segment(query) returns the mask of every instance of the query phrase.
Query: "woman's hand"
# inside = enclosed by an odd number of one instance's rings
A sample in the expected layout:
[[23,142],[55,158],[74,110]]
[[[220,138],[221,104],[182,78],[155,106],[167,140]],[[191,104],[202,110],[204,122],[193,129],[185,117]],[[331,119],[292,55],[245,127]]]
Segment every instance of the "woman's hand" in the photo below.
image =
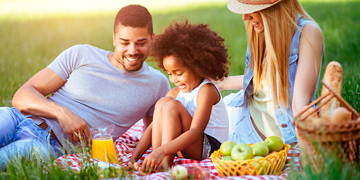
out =
[[243,89],[243,75],[239,75],[237,76],[231,76],[227,77],[222,80],[214,81],[212,81],[217,87],[220,90],[238,90]]
[[154,150],[149,154],[148,154],[145,158],[140,169],[138,170],[140,174],[144,175],[146,174],[150,174],[156,170],[162,163],[165,158],[165,154],[164,151],[162,151],[161,147],[160,147],[155,150]]

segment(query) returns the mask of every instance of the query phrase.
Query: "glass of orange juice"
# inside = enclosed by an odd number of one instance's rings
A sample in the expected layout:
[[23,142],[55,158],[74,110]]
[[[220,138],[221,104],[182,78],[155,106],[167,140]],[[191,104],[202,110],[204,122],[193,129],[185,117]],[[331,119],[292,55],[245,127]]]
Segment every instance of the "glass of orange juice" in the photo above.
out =
[[105,162],[113,163],[117,163],[117,155],[116,155],[114,143],[112,137],[112,133],[114,128],[114,124],[110,126],[106,127],[94,127],[90,129],[91,134],[92,138],[92,150],[91,157]]

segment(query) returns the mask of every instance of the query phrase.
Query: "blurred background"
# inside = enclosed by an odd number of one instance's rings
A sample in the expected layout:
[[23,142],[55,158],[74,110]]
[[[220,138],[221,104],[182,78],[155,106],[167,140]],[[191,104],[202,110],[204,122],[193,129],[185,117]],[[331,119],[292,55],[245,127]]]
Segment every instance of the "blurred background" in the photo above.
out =
[[[212,29],[219,33],[226,41],[231,58],[230,75],[236,75],[243,74],[246,45],[246,37],[244,25],[240,15],[232,13],[227,9],[227,0],[180,0],[174,1],[162,0],[40,0],[0,0],[0,106],[11,106],[11,99],[18,88],[37,72],[52,62],[57,55],[70,46],[77,44],[90,44],[113,52],[112,37],[113,25],[115,16],[120,8],[129,4],[140,4],[148,8],[153,17],[154,30],[157,35],[172,21],[177,21],[187,17],[191,23],[208,23]],[[341,63],[344,71],[343,88],[343,96],[358,112],[360,108],[359,100],[360,96],[360,62],[356,59],[360,58],[360,1],[356,0],[300,0],[301,4],[318,23],[324,33],[325,48],[321,76],[323,75],[326,65],[333,60]],[[222,91],[223,96],[236,91]],[[157,68],[156,64],[148,60],[149,65]],[[322,86],[320,84],[317,91],[318,97]]]
[[129,4],[140,4],[146,7],[150,10],[163,10],[168,8],[172,9],[176,9],[188,6],[203,4],[226,3],[228,0],[181,0],[177,1],[161,0],[0,0],[1,5],[0,10],[1,10],[1,14],[26,13],[39,15],[61,13],[72,13],[76,14],[83,13],[91,13],[98,12],[102,13],[106,12],[111,13],[116,13],[120,8]]

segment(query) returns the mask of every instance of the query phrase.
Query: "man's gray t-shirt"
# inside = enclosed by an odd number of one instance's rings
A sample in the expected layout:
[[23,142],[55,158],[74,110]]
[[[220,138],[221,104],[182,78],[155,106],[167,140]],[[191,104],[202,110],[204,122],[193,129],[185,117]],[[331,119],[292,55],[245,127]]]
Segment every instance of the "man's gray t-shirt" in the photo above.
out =
[[[64,86],[47,98],[48,99],[66,107],[86,121],[89,127],[102,127],[114,124],[115,126],[113,134],[113,138],[118,138],[140,119],[147,115],[152,116],[153,114],[155,103],[170,90],[170,85],[165,75],[144,63],[142,68],[138,71],[129,72],[116,67],[109,62],[108,55],[111,52],[89,45],[75,45],[61,53],[48,67],[62,78],[65,82]],[[45,119],[47,124],[51,127],[58,139],[63,142],[62,137],[67,137],[60,127],[59,122],[55,119]]]

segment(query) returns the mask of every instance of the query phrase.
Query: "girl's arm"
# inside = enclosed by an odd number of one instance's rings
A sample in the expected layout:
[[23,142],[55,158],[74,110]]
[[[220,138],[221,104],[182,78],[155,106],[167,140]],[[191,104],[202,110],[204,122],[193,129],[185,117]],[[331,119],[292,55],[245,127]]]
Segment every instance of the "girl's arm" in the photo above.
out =
[[[149,123],[150,125],[153,119],[153,116],[149,116],[147,115],[142,118],[144,124],[143,129],[144,132],[146,129],[149,125]],[[136,148],[136,147],[139,142],[134,142],[136,143],[131,143],[127,144],[128,146],[132,148]]]
[[142,118],[144,125],[143,130],[144,128],[144,132],[145,130],[151,123],[153,119],[153,116],[149,116],[147,115]]
[[128,164],[131,168],[137,160],[138,161],[142,155],[146,152],[146,150],[150,148],[151,144],[152,126],[152,122],[146,129],[144,133],[141,137],[138,144],[137,143],[136,149],[135,149],[133,154],[129,160],[128,163]]
[[219,81],[221,80],[215,81],[213,81],[219,89],[220,90],[238,90],[243,89],[243,75],[239,75],[237,76],[230,76],[223,79],[225,80]]
[[294,85],[293,99],[292,104],[292,108],[294,116],[298,114],[304,106],[308,105],[311,101],[314,93],[316,89],[316,84],[319,77],[320,65],[322,56],[323,44],[323,36],[320,29],[315,23],[309,23],[304,26],[300,37],[299,48],[299,55],[297,68]]

